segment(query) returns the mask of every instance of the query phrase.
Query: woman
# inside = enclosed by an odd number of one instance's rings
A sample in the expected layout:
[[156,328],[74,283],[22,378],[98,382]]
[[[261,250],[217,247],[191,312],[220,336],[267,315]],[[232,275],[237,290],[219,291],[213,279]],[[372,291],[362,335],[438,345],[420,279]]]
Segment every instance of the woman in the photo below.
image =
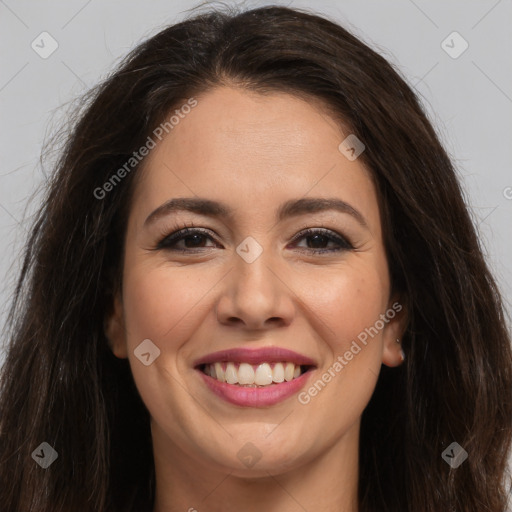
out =
[[202,511],[261,510],[505,512],[507,493],[506,467],[512,432],[512,354],[499,292],[484,260],[453,166],[410,88],[384,59],[335,23],[311,14],[282,7],[268,7],[235,14],[209,12],[167,28],[135,49],[112,76],[93,91],[58,164],[30,238],[11,314],[11,341],[3,371],[0,410],[0,502],[6,511]]

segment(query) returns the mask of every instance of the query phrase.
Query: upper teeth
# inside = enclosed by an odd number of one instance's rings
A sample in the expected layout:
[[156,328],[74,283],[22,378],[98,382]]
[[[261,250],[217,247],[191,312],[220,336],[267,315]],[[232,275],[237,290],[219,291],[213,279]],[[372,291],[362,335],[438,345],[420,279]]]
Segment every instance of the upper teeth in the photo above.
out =
[[235,363],[231,362],[225,363],[218,362],[211,364],[206,364],[203,372],[221,382],[225,382],[232,384],[264,386],[285,381],[289,381],[300,376],[301,372],[300,365],[296,365],[291,362],[279,362],[272,365],[271,363],[262,363],[258,365],[253,365],[246,363]]

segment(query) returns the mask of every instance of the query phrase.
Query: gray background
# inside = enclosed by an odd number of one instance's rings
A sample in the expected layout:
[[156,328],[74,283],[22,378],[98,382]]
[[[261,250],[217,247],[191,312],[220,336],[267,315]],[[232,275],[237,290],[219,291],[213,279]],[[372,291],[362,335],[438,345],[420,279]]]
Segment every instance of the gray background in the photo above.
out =
[[[509,314],[512,310],[512,275],[510,223],[512,216],[512,178],[510,167],[512,152],[512,62],[510,58],[512,9],[512,0],[438,0],[434,1],[408,0],[387,1],[319,0],[315,2],[293,1],[274,3],[296,7],[309,8],[332,17],[353,32],[395,64],[419,94],[448,151],[457,165],[491,266],[503,292]],[[0,120],[2,132],[0,139],[0,276],[0,321],[2,326],[20,263],[20,252],[38,197],[28,201],[45,178],[39,160],[44,143],[64,119],[70,102],[104,77],[130,49],[168,24],[182,19],[188,10],[198,5],[197,1],[112,1],[88,0],[56,1],[0,0]],[[46,59],[41,58],[30,45],[44,31],[49,32],[59,45],[57,50]],[[458,31],[470,46],[455,60],[440,45],[454,31]],[[269,1],[225,2],[250,7],[269,4]],[[460,49],[460,41],[449,39],[447,44]]]

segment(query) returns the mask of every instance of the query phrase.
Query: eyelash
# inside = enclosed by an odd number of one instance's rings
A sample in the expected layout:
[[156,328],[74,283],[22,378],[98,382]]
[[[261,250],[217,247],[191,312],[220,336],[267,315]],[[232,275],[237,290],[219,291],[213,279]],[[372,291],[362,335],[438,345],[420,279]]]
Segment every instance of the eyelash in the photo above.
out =
[[[181,249],[173,248],[173,245],[186,238],[192,235],[201,235],[215,242],[209,231],[201,228],[197,228],[193,223],[176,224],[172,229],[172,233],[164,235],[157,244],[154,250],[164,250],[185,253],[196,253],[199,251],[192,249]],[[295,236],[292,242],[297,242],[298,240],[316,235],[320,235],[325,237],[330,241],[336,242],[339,246],[337,249],[313,249],[309,248],[303,249],[299,249],[299,252],[303,252],[317,254],[333,253],[350,250],[354,249],[353,245],[344,237],[330,230],[323,228],[305,228]],[[200,253],[203,248],[198,248]]]

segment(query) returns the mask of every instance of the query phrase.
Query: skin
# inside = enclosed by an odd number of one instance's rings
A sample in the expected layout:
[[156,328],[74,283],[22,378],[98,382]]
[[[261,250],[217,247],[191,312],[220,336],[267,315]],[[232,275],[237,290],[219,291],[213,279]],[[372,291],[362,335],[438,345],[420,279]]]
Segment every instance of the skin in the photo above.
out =
[[[256,408],[235,406],[212,394],[193,367],[193,360],[212,352],[237,347],[285,347],[310,357],[317,363],[306,390],[344,353],[363,330],[373,325],[398,298],[390,296],[390,283],[375,186],[359,158],[350,162],[337,148],[346,135],[316,100],[306,101],[284,93],[259,94],[224,85],[197,97],[198,105],[148,154],[136,187],[126,233],[122,292],[116,297],[114,311],[108,322],[107,333],[114,354],[129,361],[138,390],[151,415],[156,475],[156,512],[191,511],[264,511],[295,512],[309,510],[357,512],[358,450],[360,417],[372,394],[382,364],[397,366],[402,361],[398,342],[405,325],[404,311],[388,322],[306,406],[298,402],[297,394],[273,406]],[[169,213],[148,226],[143,223],[150,213],[171,198],[196,196],[217,200],[234,209],[233,216],[225,220],[183,211]],[[347,202],[364,216],[366,227],[349,214],[331,210],[306,214],[276,222],[275,211],[284,201],[306,197],[337,198]],[[208,231],[212,238],[202,237],[198,247],[183,240],[176,245],[190,253],[154,249],[160,240],[174,231],[175,222],[185,222]],[[314,248],[337,248],[337,243],[326,239],[315,245],[310,236],[294,239],[305,228],[325,228],[348,238],[356,249],[315,255]],[[133,353],[144,339],[150,339],[161,351],[159,358],[146,367]],[[264,252],[249,264],[235,250],[248,235],[257,240]],[[236,455],[248,441],[255,445],[262,458],[249,469]]]

